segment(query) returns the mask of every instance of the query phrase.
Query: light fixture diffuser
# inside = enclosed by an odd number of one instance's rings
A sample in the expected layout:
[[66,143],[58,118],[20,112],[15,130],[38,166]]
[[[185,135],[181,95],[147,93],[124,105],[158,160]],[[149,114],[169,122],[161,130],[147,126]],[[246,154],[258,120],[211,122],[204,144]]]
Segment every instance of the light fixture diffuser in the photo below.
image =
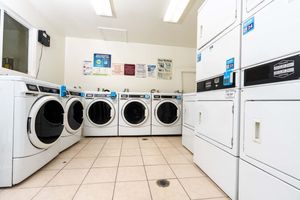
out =
[[95,11],[97,15],[104,16],[113,16],[110,0],[91,0],[91,3],[94,8]]
[[177,23],[181,17],[183,13],[190,1],[191,0],[170,0],[170,2],[166,13],[163,20],[164,22],[168,22]]

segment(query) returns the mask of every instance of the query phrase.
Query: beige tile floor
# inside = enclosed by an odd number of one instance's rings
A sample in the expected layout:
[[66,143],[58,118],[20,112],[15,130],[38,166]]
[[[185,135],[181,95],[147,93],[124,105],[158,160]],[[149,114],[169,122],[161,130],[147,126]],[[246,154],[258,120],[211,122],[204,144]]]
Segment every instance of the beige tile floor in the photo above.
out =
[[[192,154],[181,145],[181,137],[107,137],[105,138],[84,138],[77,144],[61,153],[58,157],[22,183],[11,188],[0,190],[0,200],[78,200],[169,200],[200,200],[204,199],[215,200],[230,200],[192,161]],[[170,183],[169,187],[160,187],[155,183],[159,179],[168,179]]]

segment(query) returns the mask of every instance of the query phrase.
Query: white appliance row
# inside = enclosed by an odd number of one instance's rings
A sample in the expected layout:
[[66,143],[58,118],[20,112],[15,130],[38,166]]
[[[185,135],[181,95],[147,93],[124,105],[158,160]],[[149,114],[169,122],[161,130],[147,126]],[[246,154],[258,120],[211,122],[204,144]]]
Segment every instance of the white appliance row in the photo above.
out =
[[83,107],[77,93],[72,93],[68,99],[61,100],[60,95],[60,90],[59,86],[49,83],[23,77],[5,76],[0,76],[0,91],[1,101],[0,108],[1,112],[0,117],[1,132],[0,137],[0,158],[1,162],[0,169],[0,187],[8,187],[16,184],[24,180],[43,166],[59,154],[59,152],[76,142],[80,139],[81,131],[81,125],[83,114]]
[[206,0],[198,10],[198,18],[197,59],[196,70],[197,92],[194,113],[195,126],[194,149],[194,161],[229,197],[233,200],[238,200],[238,173],[239,151],[239,118],[240,96],[240,67],[241,25],[241,16],[242,4],[241,0],[230,0],[226,1]]
[[283,199],[296,200],[300,199],[300,157],[298,156],[300,141],[298,117],[300,112],[299,96],[300,84],[299,80],[300,76],[300,39],[299,41],[300,27],[295,25],[300,23],[300,2],[287,0],[254,0],[250,1],[244,1],[243,14],[242,57],[241,61],[242,73],[241,112],[240,147],[239,200],[250,200],[255,199],[259,200],[268,199],[278,200]]
[[292,200],[300,199],[300,160],[297,155],[300,143],[298,120],[299,111],[297,103],[299,96],[296,91],[300,89],[299,81],[300,75],[300,28],[294,24],[300,24],[300,2],[288,0],[231,0],[224,2],[211,1],[206,0],[198,12],[197,80],[196,121],[195,127],[194,160],[220,187],[232,200],[257,200],[272,199],[277,200],[285,198]]
[[159,93],[155,94],[145,93],[120,93],[98,92],[85,92],[85,115],[83,134],[85,136],[114,136],[121,135],[119,136],[148,135],[181,135],[181,94]]

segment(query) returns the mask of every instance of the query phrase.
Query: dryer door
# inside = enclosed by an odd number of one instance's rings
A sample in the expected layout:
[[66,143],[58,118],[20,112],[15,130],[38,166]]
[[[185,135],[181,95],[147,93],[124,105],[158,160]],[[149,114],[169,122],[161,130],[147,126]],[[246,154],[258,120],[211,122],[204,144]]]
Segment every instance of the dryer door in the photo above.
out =
[[300,129],[299,121],[300,105],[300,101],[266,101],[246,101],[245,105],[244,120],[244,139],[243,150],[247,156],[269,167],[285,173],[285,174],[298,180],[298,185],[300,178],[300,159],[299,155],[300,137],[299,131]]
[[67,131],[72,134],[76,132],[81,126],[83,121],[83,105],[79,98],[72,98],[68,100],[65,109],[66,112],[65,117],[65,126]]
[[103,99],[96,99],[96,100],[91,102],[88,106],[86,116],[87,114],[87,119],[94,125],[98,127],[103,127],[108,125],[114,120],[115,116],[115,109],[113,105],[110,101]]
[[64,126],[63,124],[64,120],[64,110],[62,105],[59,100],[55,97],[51,96],[44,96],[36,101],[32,107],[28,118],[27,125],[27,129],[30,141],[36,147],[41,149],[45,149],[51,146],[56,142],[57,142],[62,133]]
[[170,126],[174,124],[179,120],[180,116],[180,110],[178,106],[175,102],[169,100],[165,100],[163,101],[162,101],[156,106],[155,111],[155,117],[158,122],[164,126]]
[[122,115],[123,119],[128,125],[133,126],[139,126],[145,123],[149,116],[148,117],[149,110],[145,102],[138,100],[130,100],[124,104],[122,111]]

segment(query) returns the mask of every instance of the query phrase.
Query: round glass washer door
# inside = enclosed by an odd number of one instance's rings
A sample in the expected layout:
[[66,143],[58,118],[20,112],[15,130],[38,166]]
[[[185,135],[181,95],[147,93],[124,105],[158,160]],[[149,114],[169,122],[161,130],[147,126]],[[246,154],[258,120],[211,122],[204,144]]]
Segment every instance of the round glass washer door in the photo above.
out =
[[122,111],[122,116],[124,120],[128,125],[133,126],[139,126],[145,123],[147,120],[149,116],[148,115],[149,111],[147,106],[145,103],[145,102],[138,100],[130,100],[124,104]]
[[36,101],[32,107],[28,118],[27,127],[28,135],[31,142],[35,147],[42,149],[46,149],[48,148],[58,141],[63,131],[64,127],[64,109],[60,101],[56,97],[50,96],[44,96]]
[[110,101],[103,99],[98,99],[93,101],[92,101],[89,105],[87,109],[87,117],[90,123],[91,123],[95,126],[99,127],[103,127],[108,125],[114,120],[115,116],[115,109],[113,105]]
[[169,126],[173,125],[179,120],[180,116],[180,110],[176,103],[169,100],[164,100],[157,104],[155,111],[155,116],[157,121],[161,124],[165,126]]
[[65,117],[65,125],[66,129],[69,133],[73,134],[78,131],[81,127],[83,122],[83,105],[79,98],[72,98],[68,100],[65,109],[66,112]]

